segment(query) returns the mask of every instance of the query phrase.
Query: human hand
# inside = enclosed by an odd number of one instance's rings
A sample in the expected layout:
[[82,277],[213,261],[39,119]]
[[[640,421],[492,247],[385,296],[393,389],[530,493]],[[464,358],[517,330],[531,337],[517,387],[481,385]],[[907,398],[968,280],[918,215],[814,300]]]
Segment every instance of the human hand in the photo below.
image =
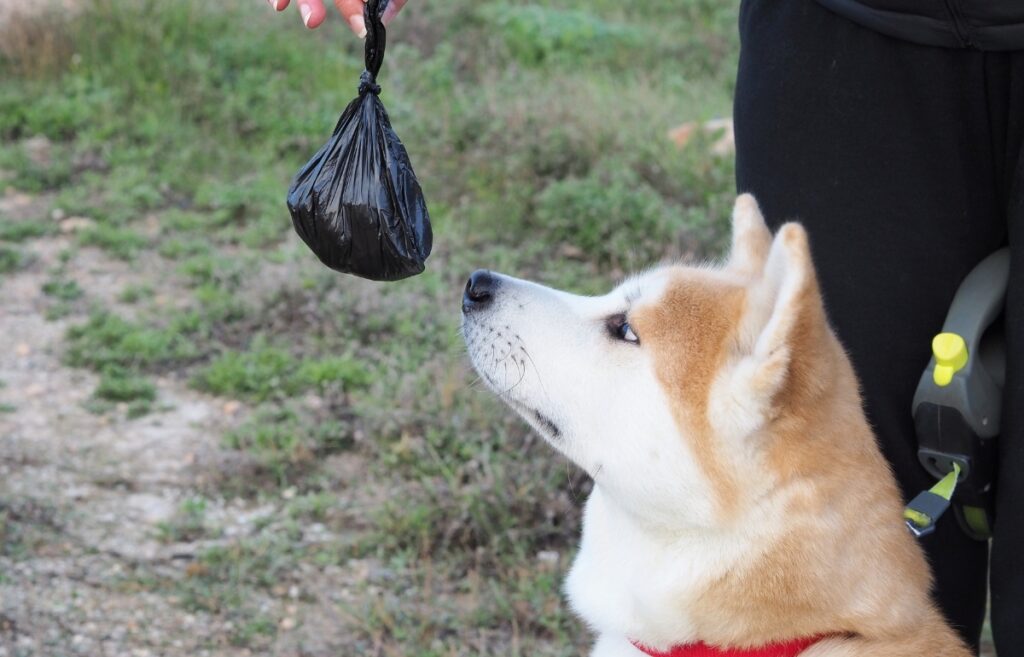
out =
[[[332,0],[354,33],[361,38],[365,37],[366,31],[363,15],[365,0]],[[324,6],[324,0],[297,0],[296,4],[306,28],[315,29],[325,20],[327,12]],[[387,24],[399,11],[406,4],[406,0],[390,0],[382,16],[383,23]],[[284,11],[290,3],[290,0],[268,0],[269,4],[277,11]]]

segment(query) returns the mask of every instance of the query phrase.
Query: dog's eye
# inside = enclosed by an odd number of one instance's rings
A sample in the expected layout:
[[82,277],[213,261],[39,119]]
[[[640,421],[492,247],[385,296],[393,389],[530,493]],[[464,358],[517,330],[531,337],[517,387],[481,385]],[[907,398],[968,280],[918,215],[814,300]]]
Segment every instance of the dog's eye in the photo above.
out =
[[639,344],[639,338],[627,320],[625,313],[609,317],[606,321],[607,328],[611,336],[616,339],[635,344]]

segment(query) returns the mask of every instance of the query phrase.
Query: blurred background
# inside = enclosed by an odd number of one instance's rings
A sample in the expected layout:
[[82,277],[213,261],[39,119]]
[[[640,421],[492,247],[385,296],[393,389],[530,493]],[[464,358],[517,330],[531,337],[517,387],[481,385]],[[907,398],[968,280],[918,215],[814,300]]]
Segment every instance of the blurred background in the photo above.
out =
[[308,33],[293,8],[277,16],[263,0],[69,0],[51,5],[4,0],[0,2],[0,655],[578,656],[590,639],[560,598],[560,582],[572,558],[588,482],[473,380],[458,332],[461,288],[473,268],[488,267],[584,293],[603,292],[627,272],[666,257],[715,256],[723,244],[734,181],[730,109],[737,54],[736,0],[564,0],[556,3],[468,0],[412,0],[390,28],[381,97],[414,163],[434,219],[435,249],[424,275],[395,284],[372,283],[327,271],[293,233],[283,199],[291,177],[325,140],[357,88],[363,48],[332,9],[324,28]]

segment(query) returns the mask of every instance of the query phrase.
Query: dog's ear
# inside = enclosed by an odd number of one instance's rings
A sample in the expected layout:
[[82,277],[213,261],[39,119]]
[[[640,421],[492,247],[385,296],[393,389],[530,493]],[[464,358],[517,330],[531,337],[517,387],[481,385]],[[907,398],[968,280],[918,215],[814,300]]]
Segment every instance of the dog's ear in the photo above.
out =
[[741,194],[735,201],[732,216],[732,244],[726,268],[738,274],[751,279],[759,276],[764,269],[772,244],[772,237],[757,203],[751,194]]
[[766,402],[775,396],[788,381],[795,384],[802,378],[801,363],[813,362],[827,331],[827,321],[812,260],[806,230],[799,224],[787,223],[780,229],[771,245],[763,276],[748,289],[747,333],[753,340],[745,362],[749,378],[750,393]]
[[770,245],[762,273],[747,284],[745,305],[734,350],[737,357],[717,394],[712,396],[712,416],[719,431],[742,439],[760,428],[783,407],[798,407],[810,399],[828,377],[822,377],[822,368],[830,368],[832,350],[825,311],[811,257],[807,234],[800,224],[788,223],[781,228]]

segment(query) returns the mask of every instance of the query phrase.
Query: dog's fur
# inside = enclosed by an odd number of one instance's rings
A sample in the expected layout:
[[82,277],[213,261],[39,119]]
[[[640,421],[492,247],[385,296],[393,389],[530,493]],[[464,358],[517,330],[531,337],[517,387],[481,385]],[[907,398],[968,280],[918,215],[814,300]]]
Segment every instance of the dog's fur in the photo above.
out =
[[[658,649],[699,641],[725,647],[748,647],[820,634],[836,635],[805,650],[804,657],[966,657],[970,654],[929,600],[930,572],[921,551],[901,521],[900,494],[863,413],[853,368],[826,320],[804,229],[793,222],[782,227],[773,239],[753,198],[744,194],[734,205],[732,251],[724,266],[664,266],[634,277],[603,297],[580,297],[501,275],[489,306],[464,313],[463,330],[472,362],[486,383],[557,449],[593,476],[595,487],[586,505],[582,543],[565,588],[572,606],[599,635],[591,657],[638,657],[630,639]],[[640,344],[618,340],[608,331],[607,318],[624,312]]]

